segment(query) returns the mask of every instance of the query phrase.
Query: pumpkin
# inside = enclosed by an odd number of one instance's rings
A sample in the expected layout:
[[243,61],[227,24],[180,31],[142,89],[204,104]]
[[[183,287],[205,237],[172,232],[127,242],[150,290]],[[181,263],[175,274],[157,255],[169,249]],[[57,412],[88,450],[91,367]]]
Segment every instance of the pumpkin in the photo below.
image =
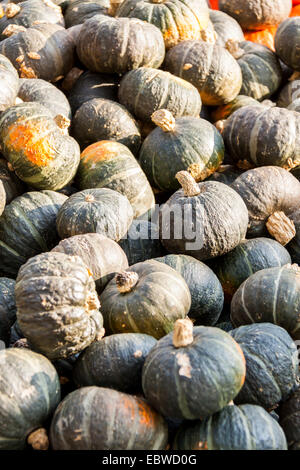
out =
[[237,110],[245,106],[249,106],[253,105],[256,106],[260,104],[258,101],[253,98],[249,96],[242,95],[238,95],[235,99],[228,103],[224,105],[219,106],[212,111],[211,114],[213,122],[216,122],[220,120],[224,120],[226,119]]
[[268,234],[273,237],[283,245],[286,245],[296,234],[293,222],[290,218],[291,214],[298,208],[300,195],[300,183],[291,173],[279,167],[270,166],[247,170],[234,181],[231,186],[243,199],[247,207],[249,215],[248,237],[253,238],[264,236]]
[[279,424],[272,418],[266,410],[259,406],[249,404],[237,406],[230,404],[220,411],[209,417],[204,422],[187,423],[180,428],[176,436],[174,445],[173,446],[174,450],[287,450],[287,445],[286,438],[283,430]]
[[40,103],[28,102],[13,106],[3,112],[0,118],[0,143],[3,154],[9,162],[20,179],[36,189],[46,189],[55,190],[60,189],[67,185],[75,175],[80,159],[80,150],[76,141],[71,137],[64,134],[61,128],[65,126],[66,120],[63,116],[58,116],[62,121],[53,119],[51,112]]
[[75,113],[72,123],[72,134],[83,149],[93,143],[103,140],[110,140],[115,141],[127,146],[134,155],[138,152],[141,142],[140,132],[134,119],[124,106],[108,99],[94,98],[83,103]]
[[23,333],[34,349],[48,357],[52,360],[67,357],[84,349],[96,339],[101,338],[104,334],[102,326],[103,322],[102,316],[99,310],[100,305],[96,292],[92,274],[79,256],[71,256],[64,253],[51,252],[41,254],[31,258],[20,268],[16,282],[15,291],[18,323]]
[[248,211],[242,199],[234,190],[222,183],[210,181],[197,184],[188,172],[180,172],[176,174],[182,188],[174,193],[160,209],[160,237],[163,244],[170,253],[189,254],[201,261],[225,254],[234,248],[245,238],[248,222]]
[[190,171],[197,181],[203,180],[215,171],[220,165],[224,157],[224,147],[223,140],[218,130],[212,124],[201,118],[189,117],[183,117],[175,119],[171,113],[166,110],[158,110],[152,116],[152,120],[158,127],[149,134],[144,141],[141,148],[139,158],[140,163],[152,186],[163,191],[173,191],[179,188],[179,184],[175,176],[178,171],[185,170]]
[[[57,408],[51,424],[50,435],[51,446],[55,450],[156,450],[165,449],[168,437],[167,426],[163,418],[142,399],[134,396],[106,388],[93,386],[82,388],[71,393],[63,400]],[[90,412],[92,406],[94,413]]]
[[248,41],[244,41],[240,43],[230,40],[226,44],[227,49],[237,61],[241,69],[242,75],[242,84],[239,94],[249,96],[259,101],[270,98],[277,90],[281,83],[282,77],[282,73],[280,65],[275,53],[271,51],[268,47]]
[[274,408],[282,400],[286,400],[289,394],[292,390],[295,384],[298,371],[298,364],[297,349],[295,344],[287,332],[282,327],[268,323],[257,324],[241,326],[228,333],[237,341],[244,354],[246,362],[246,377],[245,382],[241,390],[234,400],[236,404],[253,404],[262,406],[268,410]]
[[[0,156],[0,186],[4,188],[5,194],[6,204],[8,204],[16,197],[20,195],[24,192],[24,185],[9,167],[10,166],[7,161]],[[2,196],[2,202],[4,198],[3,192],[0,189]]]
[[0,113],[6,109],[14,104],[17,96],[19,84],[19,79],[18,74],[12,64],[4,55],[0,54]]
[[290,450],[299,450],[300,446],[299,421],[300,397],[300,390],[298,389],[280,406],[279,411],[279,422],[284,431],[287,439],[288,445]]
[[233,295],[242,283],[254,273],[267,268],[280,267],[292,262],[288,252],[281,244],[274,240],[262,237],[260,238],[254,238],[250,240],[244,240],[234,249],[221,257],[214,259],[210,264],[222,285],[225,295],[226,301],[230,301]]
[[104,327],[109,334],[116,333],[144,333],[159,339],[173,329],[175,321],[186,316],[191,306],[191,297],[189,289],[182,276],[172,268],[155,260],[148,260],[136,264],[115,276],[105,288],[100,297],[101,309],[104,319]]
[[147,67],[140,67],[139,69],[133,70],[124,75],[120,83],[119,94],[119,101],[132,113],[139,119],[143,121],[151,121],[151,117],[154,112],[160,109],[166,109],[172,113],[175,118],[185,116],[198,117],[201,109],[201,98],[196,88],[188,82],[171,74],[168,72]]
[[108,14],[110,7],[110,0],[71,0],[67,7],[64,15],[66,27],[69,28],[75,25],[82,24],[88,19],[96,15],[101,14]]
[[111,388],[123,392],[136,393],[141,391],[141,385],[142,367],[149,352],[155,345],[157,341],[152,337],[146,334],[134,333],[123,333],[121,334],[114,334],[95,342],[91,345],[82,353],[77,361],[73,370],[73,377],[75,382],[79,387],[86,386],[96,385],[100,387]]
[[98,292],[102,291],[108,282],[113,277],[115,273],[123,270],[128,267],[128,262],[125,254],[119,245],[112,240],[98,233],[88,233],[81,235],[76,235],[61,241],[57,246],[52,249],[52,252],[61,252],[69,255],[80,256],[92,274]]
[[60,401],[60,386],[58,376],[53,366],[47,358],[26,349],[14,349],[0,350],[1,373],[0,414],[2,418],[0,424],[0,450],[23,450],[26,446],[26,441],[37,449],[47,449],[48,441],[45,429],[40,428],[52,414]]
[[79,166],[77,174],[77,179],[80,190],[105,187],[117,191],[127,197],[134,211],[134,217],[138,217],[145,214],[152,209],[155,203],[153,192],[145,175],[135,158],[128,148],[123,144],[116,142],[103,140],[95,143],[89,146],[82,152]]
[[5,209],[0,219],[0,271],[1,275],[12,277],[16,277],[19,268],[31,257],[42,252],[51,249],[57,242],[58,237],[55,224],[57,214],[61,205],[66,201],[67,197],[54,191],[43,191],[37,192],[33,191],[24,194],[14,199]]
[[118,79],[118,75],[103,74],[99,74],[87,71],[82,73],[71,89],[68,95],[68,99],[73,113],[73,115],[82,104],[94,98],[103,98],[114,101],[117,101]]
[[159,68],[164,59],[165,53],[165,49],[163,37],[159,29],[153,25],[135,18],[115,18],[103,15],[98,15],[88,20],[86,20],[80,31],[77,41],[77,54],[82,63],[91,71],[101,73],[118,73],[122,74],[139,67],[146,67]]
[[7,345],[9,341],[10,337],[10,330],[12,326],[16,319],[16,310],[14,290],[15,285],[15,281],[11,279],[4,277],[0,277],[0,340],[3,341]]
[[237,394],[243,385],[245,376],[245,359],[238,344],[231,338],[229,334],[217,328],[204,326],[194,327],[190,320],[177,320],[174,331],[158,341],[149,353],[143,366],[142,385],[147,401],[164,416],[191,420],[198,419],[203,419],[220,410],[230,402]]
[[234,182],[237,177],[241,175],[243,171],[236,167],[232,165],[221,165],[208,179],[207,177],[207,181],[215,181],[223,183],[229,186]]
[[235,19],[223,12],[216,10],[218,9],[214,9],[209,11],[209,15],[215,31],[217,35],[216,44],[220,46],[225,46],[226,43],[230,38],[239,42],[244,40],[244,35],[242,30],[239,24]]
[[292,17],[282,22],[278,28],[275,37],[275,47],[276,53],[283,62],[290,67],[296,71],[300,71],[299,59],[300,29],[300,17]]
[[275,52],[275,35],[277,30],[277,26],[270,26],[260,31],[245,31],[244,33],[244,37],[246,41],[250,41],[267,47],[270,49],[274,52]]
[[214,325],[217,321],[223,308],[224,298],[222,287],[216,276],[210,268],[203,263],[190,256],[184,255],[174,255],[170,254],[155,260],[165,263],[180,273],[186,282],[190,290],[191,296],[191,307],[188,313],[189,318],[193,319],[197,325]]
[[237,20],[243,29],[248,30],[262,30],[269,26],[273,26],[279,24],[289,16],[292,6],[292,0],[258,0],[246,1],[241,5],[240,0],[219,0],[219,9],[228,14]]
[[281,90],[278,97],[277,104],[278,107],[287,108],[300,98],[300,80],[293,80],[289,82],[281,89]]
[[116,14],[119,17],[134,17],[153,24],[161,30],[164,38],[166,49],[170,48],[182,41],[192,39],[198,39],[201,31],[206,29],[209,23],[209,12],[206,0],[125,0],[120,5]]

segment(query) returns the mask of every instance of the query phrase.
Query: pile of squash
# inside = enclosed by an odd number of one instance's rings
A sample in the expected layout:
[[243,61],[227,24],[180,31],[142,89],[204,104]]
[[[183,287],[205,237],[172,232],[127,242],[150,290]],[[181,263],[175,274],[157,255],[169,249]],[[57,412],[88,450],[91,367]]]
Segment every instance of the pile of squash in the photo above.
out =
[[0,449],[79,450],[271,450],[300,449],[300,387],[297,345],[300,338],[300,75],[300,1],[285,0],[99,0],[1,0],[0,11]]

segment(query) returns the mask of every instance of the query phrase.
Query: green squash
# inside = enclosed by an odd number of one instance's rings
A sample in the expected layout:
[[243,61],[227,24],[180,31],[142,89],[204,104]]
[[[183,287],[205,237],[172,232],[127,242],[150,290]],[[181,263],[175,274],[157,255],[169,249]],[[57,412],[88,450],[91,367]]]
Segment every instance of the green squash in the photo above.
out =
[[4,277],[0,277],[0,340],[8,345],[10,338],[10,330],[12,326],[16,319],[16,309],[14,289],[15,287],[15,281],[11,279]]
[[287,19],[280,24],[276,32],[275,39],[275,47],[276,53],[281,60],[287,65],[296,71],[300,70],[299,60],[300,28],[300,20],[299,16],[295,16]]
[[221,11],[217,10],[210,9],[209,12],[210,20],[217,35],[216,44],[224,47],[229,39],[238,41],[239,42],[244,40],[244,35],[242,29],[237,21],[229,15]]
[[101,14],[108,14],[111,6],[110,0],[71,0],[67,6],[64,15],[66,27],[69,28],[75,25],[83,24],[86,20],[96,15]]
[[279,94],[277,102],[277,106],[279,107],[288,108],[292,103],[300,98],[300,80],[295,79],[289,82],[282,88]]

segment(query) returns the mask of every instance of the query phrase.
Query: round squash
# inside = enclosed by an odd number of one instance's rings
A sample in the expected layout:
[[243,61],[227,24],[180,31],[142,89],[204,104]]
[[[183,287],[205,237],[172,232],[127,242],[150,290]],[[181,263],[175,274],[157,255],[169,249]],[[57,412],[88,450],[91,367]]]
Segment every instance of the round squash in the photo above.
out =
[[10,330],[16,319],[16,308],[14,290],[15,285],[15,281],[11,279],[4,277],[0,277],[0,340],[8,345],[10,338]]
[[241,390],[234,400],[236,404],[253,404],[262,406],[268,410],[274,408],[282,400],[286,400],[295,385],[298,372],[298,358],[296,346],[289,334],[282,328],[276,325],[269,323],[259,323],[261,324],[245,325],[231,331],[229,333],[237,342],[241,348],[244,354],[246,362],[246,377],[245,382]]
[[0,54],[0,113],[6,109],[14,104],[18,93],[19,83],[19,79],[18,74],[16,70],[13,66],[11,62],[4,55]]
[[61,241],[56,247],[52,249],[52,252],[61,252],[69,255],[80,256],[92,274],[98,293],[102,292],[107,283],[111,280],[116,273],[122,271],[128,267],[128,263],[126,255],[118,244],[112,240],[98,233],[88,233],[81,235],[76,235]]
[[278,97],[277,104],[278,107],[287,108],[295,101],[299,99],[300,97],[300,80],[292,80],[283,87],[280,92]]
[[111,6],[111,0],[71,0],[68,5],[64,14],[65,21],[67,29],[75,25],[82,24],[87,20],[92,17],[99,14],[108,14]]
[[108,284],[100,296],[101,306],[106,331],[110,334],[115,333],[143,333],[148,334],[158,339],[170,332],[173,328],[176,319],[185,318],[191,306],[191,297],[189,289],[182,276],[169,266],[154,260],[148,260],[134,265],[116,276]]
[[296,17],[289,18],[282,22],[278,28],[275,37],[275,47],[276,53],[283,62],[290,67],[296,71],[300,71],[300,66],[299,62],[300,54],[299,50],[300,48],[300,17],[298,16]]
[[[6,204],[8,204],[15,198],[23,193],[25,189],[25,186],[19,178],[15,175],[7,161],[0,156],[0,180],[4,189],[5,193],[6,200]],[[3,199],[3,192],[2,194],[2,201]]]
[[288,442],[289,450],[300,450],[300,424],[299,420],[300,412],[300,390],[298,389],[280,406],[279,411],[279,415],[280,419],[279,422],[285,433]]
[[152,209],[155,203],[154,195],[146,176],[135,158],[128,148],[120,143],[106,140],[97,142],[87,147],[82,153],[80,159],[80,163],[77,174],[77,179],[78,185],[81,190],[95,188],[109,188],[118,192],[126,196],[132,206],[135,218],[143,215]]
[[175,325],[175,330],[160,340],[149,353],[144,364],[142,376],[142,382],[144,393],[148,402],[163,415],[171,418],[192,419],[203,419],[220,410],[230,402],[237,394],[243,385],[245,376],[245,359],[238,344],[226,333],[218,328],[201,326],[193,328],[191,320],[178,320]]
[[141,384],[142,368],[149,351],[154,347],[157,342],[154,338],[146,334],[134,333],[123,333],[121,334],[114,334],[95,342],[91,345],[81,354],[74,367],[73,372],[73,378],[78,387],[95,385],[129,393],[136,393],[141,392]]
[[121,81],[119,91],[119,101],[132,113],[139,119],[143,121],[151,121],[152,114],[159,109],[166,109],[172,113],[175,118],[185,116],[199,117],[201,109],[201,98],[196,88],[188,82],[165,71],[142,67],[131,71],[124,75]]
[[211,114],[214,123],[220,120],[224,120],[226,119],[237,110],[245,106],[250,106],[252,105],[257,106],[261,104],[258,101],[254,99],[249,96],[242,95],[238,95],[234,100],[227,104],[220,106],[213,110]]
[[167,426],[163,418],[146,403],[143,399],[106,388],[93,386],[82,388],[71,393],[63,400],[57,408],[51,424],[50,435],[51,446],[55,450],[156,450],[165,449],[168,437]]
[[54,191],[43,191],[37,192],[33,191],[24,194],[14,199],[5,209],[0,219],[0,271],[1,275],[7,276],[15,278],[20,267],[30,258],[44,251],[48,251],[57,243],[58,239],[55,222],[60,207],[66,201],[67,197]]
[[244,35],[242,29],[237,21],[226,13],[216,10],[210,10],[209,12],[210,20],[213,24],[214,30],[217,33],[216,44],[224,47],[226,43],[229,39],[234,40],[239,42],[244,40]]
[[17,310],[17,317],[18,323],[23,333],[34,349],[53,360],[67,357],[84,349],[96,339],[100,339],[104,334],[102,326],[103,322],[102,316],[99,310],[100,305],[96,292],[92,274],[79,256],[71,256],[64,253],[50,252],[35,256],[28,261],[20,268],[16,282],[15,290]]
[[279,424],[271,417],[269,413],[260,406],[252,405],[244,405],[236,406],[232,404],[225,407],[220,411],[209,417],[204,422],[187,423],[180,428],[176,436],[173,446],[174,450],[287,450],[287,445],[286,438],[283,430]]
[[60,401],[60,388],[59,379],[55,369],[48,359],[41,355],[26,349],[14,348],[0,351],[1,374],[0,397],[0,414],[2,417],[0,424],[0,450],[23,450],[26,446],[26,441],[35,443],[31,432],[39,430],[43,439],[45,447],[36,446],[33,444],[35,448],[46,449],[48,442],[47,438],[40,428],[52,414]]

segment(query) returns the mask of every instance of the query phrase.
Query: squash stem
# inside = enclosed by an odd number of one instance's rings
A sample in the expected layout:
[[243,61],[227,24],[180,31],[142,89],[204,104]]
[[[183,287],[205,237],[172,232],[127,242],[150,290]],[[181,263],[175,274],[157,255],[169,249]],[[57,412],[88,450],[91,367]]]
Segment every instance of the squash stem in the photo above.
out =
[[34,450],[48,450],[49,446],[49,441],[46,429],[44,428],[40,428],[30,433],[27,439],[28,444],[31,445]]
[[158,126],[165,132],[170,132],[174,131],[176,124],[175,119],[170,111],[169,111],[165,109],[159,109],[152,114],[151,119],[154,124]]
[[193,343],[193,324],[191,320],[189,319],[180,319],[175,322],[173,337],[173,343],[174,347],[179,348],[188,346],[188,345]]
[[271,236],[273,237],[280,243],[284,246],[288,243],[295,237],[296,233],[294,222],[286,216],[284,212],[280,211],[276,211],[268,219],[266,223],[266,227]]
[[185,171],[178,171],[175,176],[176,178],[179,182],[182,187],[185,196],[191,197],[199,195],[201,191],[195,180],[191,174],[189,172]]
[[126,293],[130,292],[137,283],[139,279],[138,273],[134,272],[129,272],[125,271],[117,274],[115,279],[117,287],[120,293]]

